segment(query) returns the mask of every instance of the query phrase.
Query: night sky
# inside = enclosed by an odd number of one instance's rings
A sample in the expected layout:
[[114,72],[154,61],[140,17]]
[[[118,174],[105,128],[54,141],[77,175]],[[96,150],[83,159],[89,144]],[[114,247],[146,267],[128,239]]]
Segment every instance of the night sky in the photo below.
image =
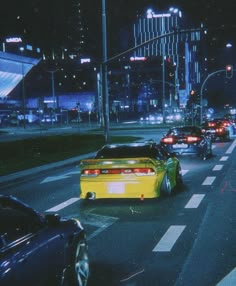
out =
[[[107,35],[109,46],[109,54],[118,52],[123,49],[131,46],[128,37],[126,43],[120,39],[120,35],[132,33],[133,25],[137,16],[144,14],[147,8],[152,8],[156,13],[166,11],[173,5],[182,11],[184,18],[190,21],[198,27],[202,21],[211,29],[217,28],[214,32],[222,42],[227,41],[235,42],[236,34],[236,18],[233,14],[236,9],[236,1],[232,0],[194,0],[154,0],[150,1],[144,0],[106,0],[107,14]],[[60,43],[60,38],[65,29],[64,24],[67,20],[70,12],[70,6],[74,0],[6,0],[0,11],[0,38],[13,34],[19,34],[26,33],[28,38],[32,38],[40,44],[46,45],[48,42],[52,41]],[[89,39],[94,46],[94,50],[99,50],[101,43],[101,12],[102,0],[81,0],[84,9],[85,19],[89,29]],[[224,28],[223,31],[218,28]],[[212,39],[214,40],[214,34]]]
[[[219,51],[224,51],[226,43],[232,43],[234,52],[236,44],[236,18],[234,14],[236,10],[236,0],[129,0],[106,0],[107,31],[108,49],[108,58],[133,47],[133,26],[138,15],[143,15],[148,8],[152,8],[155,13],[167,12],[171,5],[180,9],[186,22],[198,28],[202,22],[209,30],[209,35],[208,49],[214,64],[217,60],[219,65],[224,66],[226,62],[220,62]],[[4,37],[15,35],[23,35],[25,40],[42,48],[46,47],[59,46],[65,41],[64,35],[69,32],[65,24],[69,22],[72,4],[75,0],[8,0],[1,6],[0,13],[0,42],[4,41]],[[81,6],[84,12],[84,19],[88,28],[88,44],[90,53],[101,59],[102,55],[102,29],[101,24],[102,4],[102,0],[81,0]],[[236,61],[228,62],[236,66]],[[220,94],[218,100],[222,99]],[[227,90],[223,93],[227,94]]]

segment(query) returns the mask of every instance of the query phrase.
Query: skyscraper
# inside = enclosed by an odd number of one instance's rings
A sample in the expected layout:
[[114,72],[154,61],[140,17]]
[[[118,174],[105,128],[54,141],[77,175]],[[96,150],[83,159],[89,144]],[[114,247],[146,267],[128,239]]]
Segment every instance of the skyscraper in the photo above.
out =
[[[136,51],[135,56],[142,57],[160,57],[164,60],[170,60],[176,67],[175,77],[176,91],[180,95],[180,103],[186,104],[187,97],[190,93],[191,89],[199,87],[200,81],[200,75],[198,51],[199,51],[198,47],[201,37],[200,31],[195,31],[184,34],[177,33],[177,31],[185,28],[186,24],[183,19],[181,11],[174,8],[170,8],[169,11],[156,14],[151,9],[147,10],[146,15],[139,18],[137,22],[134,25],[134,36],[135,46],[140,46]],[[164,38],[160,36],[167,34]],[[156,38],[156,41],[151,40]],[[182,90],[179,92],[179,88]]]

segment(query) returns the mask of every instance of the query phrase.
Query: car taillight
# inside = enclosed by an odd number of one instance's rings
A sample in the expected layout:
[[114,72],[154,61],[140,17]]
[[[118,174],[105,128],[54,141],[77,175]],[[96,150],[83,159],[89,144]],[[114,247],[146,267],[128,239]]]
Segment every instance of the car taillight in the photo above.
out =
[[190,136],[187,137],[187,142],[191,143],[200,141],[202,139],[200,137]]
[[154,174],[154,170],[151,168],[135,168],[133,169],[133,173],[135,173],[137,175],[150,175]]
[[109,175],[122,174],[120,175],[134,174],[139,176],[146,175],[152,175],[155,173],[153,169],[151,168],[120,168],[116,169],[93,169],[83,170],[82,172],[82,176],[96,176],[101,174],[102,175]]
[[100,170],[98,169],[86,169],[82,171],[82,175],[87,176],[96,176],[100,174]]
[[161,139],[161,142],[167,144],[172,144],[174,142],[174,138],[172,137],[165,137]]
[[217,128],[216,131],[217,133],[221,133],[225,130],[222,128]]

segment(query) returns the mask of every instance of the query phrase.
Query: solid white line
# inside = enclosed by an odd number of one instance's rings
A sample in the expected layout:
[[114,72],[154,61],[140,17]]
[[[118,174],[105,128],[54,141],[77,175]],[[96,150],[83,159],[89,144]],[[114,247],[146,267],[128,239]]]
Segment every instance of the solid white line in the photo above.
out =
[[230,147],[227,149],[226,154],[231,154],[233,151],[236,145],[236,138],[232,143]]
[[206,178],[202,184],[203,185],[212,185],[212,184],[214,181],[216,177],[214,177],[208,176],[210,177],[206,177]]
[[221,161],[227,161],[229,157],[227,156],[222,156],[220,160]]
[[190,199],[186,205],[185,204],[185,208],[197,208],[203,199],[205,195],[203,194],[194,194]]
[[236,284],[236,268],[234,268],[228,275],[219,282],[216,286],[235,286]]
[[183,225],[176,225],[174,226],[170,226],[166,233],[164,235],[156,246],[154,247],[153,252],[169,252],[172,248],[179,237],[185,228],[187,226]]
[[218,171],[222,170],[223,166],[224,165],[215,165],[213,169],[213,171]]
[[48,212],[56,212],[74,203],[79,200],[81,199],[79,198],[72,198],[54,207],[47,210],[45,211]]

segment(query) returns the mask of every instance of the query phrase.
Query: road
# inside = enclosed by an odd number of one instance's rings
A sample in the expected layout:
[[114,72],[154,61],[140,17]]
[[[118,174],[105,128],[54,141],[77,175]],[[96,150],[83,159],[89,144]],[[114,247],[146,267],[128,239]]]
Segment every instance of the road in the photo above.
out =
[[[133,201],[97,201],[86,203],[79,200],[79,178],[80,170],[78,164],[72,165],[38,174],[10,186],[1,188],[1,193],[15,195],[41,212],[56,212],[63,216],[79,218],[86,229],[88,238],[91,269],[91,273],[88,286],[116,286],[120,285],[129,286],[214,286],[235,285],[236,247],[235,249],[236,233],[235,199],[236,193],[236,182],[235,139],[230,142],[213,144],[213,157],[208,160],[203,161],[198,158],[180,158],[184,181],[184,188],[171,197],[153,200]],[[149,131],[141,131],[145,139],[151,138],[158,140],[162,133],[156,134]]]

